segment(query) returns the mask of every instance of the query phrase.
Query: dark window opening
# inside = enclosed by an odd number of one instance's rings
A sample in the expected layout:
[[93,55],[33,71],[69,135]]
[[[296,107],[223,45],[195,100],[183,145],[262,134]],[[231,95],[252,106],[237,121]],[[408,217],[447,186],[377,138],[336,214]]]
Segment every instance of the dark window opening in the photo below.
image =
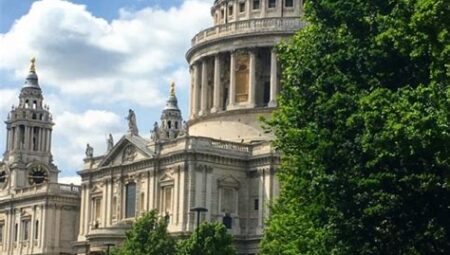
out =
[[175,129],[178,129],[178,122],[176,120],[175,125]]
[[233,6],[231,5],[229,6],[228,7],[228,15],[231,16],[233,15]]
[[254,210],[259,210],[259,199],[255,199],[254,202]]
[[126,190],[125,213],[125,217],[128,218],[135,217],[135,210],[136,204],[135,206],[136,200],[136,184],[134,183],[130,183],[126,185]]
[[263,106],[267,106],[270,100],[270,82],[266,82],[264,83],[263,98]]
[[168,121],[168,128],[170,129],[172,125],[170,124],[172,124],[171,121]]
[[285,0],[285,7],[293,7],[293,0]]
[[245,11],[245,2],[243,2],[239,4],[239,10],[241,13]]
[[232,227],[232,217],[228,214],[226,214],[223,218],[223,223],[227,229],[231,229]]
[[269,0],[268,7],[269,8],[275,8],[276,6],[276,0]]
[[37,239],[39,238],[39,222],[40,221],[36,220],[35,225],[35,233],[34,238]]
[[260,8],[260,0],[253,0],[253,4],[252,9],[255,10]]
[[16,222],[14,230],[14,241],[17,242],[18,236],[18,225]]

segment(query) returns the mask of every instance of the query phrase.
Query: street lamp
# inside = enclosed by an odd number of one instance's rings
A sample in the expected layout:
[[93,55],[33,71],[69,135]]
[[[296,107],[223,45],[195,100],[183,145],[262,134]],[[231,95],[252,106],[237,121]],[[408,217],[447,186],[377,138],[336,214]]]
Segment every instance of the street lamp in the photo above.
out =
[[107,255],[111,254],[110,253],[110,248],[111,246],[115,246],[115,244],[113,243],[107,243],[103,244],[107,247]]
[[200,221],[200,213],[202,212],[206,212],[209,210],[206,208],[200,207],[196,207],[189,210],[192,212],[197,212],[197,228],[199,227]]

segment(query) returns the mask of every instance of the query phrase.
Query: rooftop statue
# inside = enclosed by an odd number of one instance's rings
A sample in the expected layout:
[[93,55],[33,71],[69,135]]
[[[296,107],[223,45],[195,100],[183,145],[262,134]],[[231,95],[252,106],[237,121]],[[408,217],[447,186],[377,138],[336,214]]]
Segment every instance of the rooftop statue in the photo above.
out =
[[131,109],[129,109],[129,113],[127,118],[126,118],[128,121],[129,130],[127,131],[132,135],[138,135],[138,130],[137,125],[136,116],[133,110]]

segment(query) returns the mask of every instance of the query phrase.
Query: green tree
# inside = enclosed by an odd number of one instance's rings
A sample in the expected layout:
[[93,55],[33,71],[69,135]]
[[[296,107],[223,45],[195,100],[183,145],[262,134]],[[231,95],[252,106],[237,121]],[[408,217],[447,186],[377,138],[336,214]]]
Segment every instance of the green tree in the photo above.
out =
[[113,254],[120,255],[171,255],[176,253],[176,244],[173,238],[167,233],[167,222],[165,218],[158,217],[157,212],[154,210],[146,213],[140,217],[135,221],[131,230],[126,233],[126,238],[123,244],[123,246],[114,251]]
[[183,240],[180,241],[178,247],[178,254],[181,255],[234,255],[235,251],[232,242],[232,236],[228,233],[226,228],[222,223],[214,222],[212,223],[204,222],[193,232],[189,239]]
[[281,64],[283,68],[282,91],[279,100],[280,106],[269,123],[276,136],[275,144],[283,154],[282,165],[278,175],[282,187],[280,197],[274,206],[262,244],[262,254],[271,254],[450,254],[450,87],[450,5],[448,0],[313,0],[305,3],[308,26],[278,48]]

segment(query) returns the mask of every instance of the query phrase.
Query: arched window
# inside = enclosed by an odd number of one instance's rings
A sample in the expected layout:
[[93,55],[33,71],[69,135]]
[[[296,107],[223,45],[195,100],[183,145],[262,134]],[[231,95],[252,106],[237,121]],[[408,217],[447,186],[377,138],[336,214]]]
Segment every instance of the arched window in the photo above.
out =
[[33,101],[33,109],[37,109],[37,101]]
[[126,218],[130,218],[135,217],[136,205],[136,184],[132,182],[133,183],[128,183],[126,186],[125,206],[125,216]]

